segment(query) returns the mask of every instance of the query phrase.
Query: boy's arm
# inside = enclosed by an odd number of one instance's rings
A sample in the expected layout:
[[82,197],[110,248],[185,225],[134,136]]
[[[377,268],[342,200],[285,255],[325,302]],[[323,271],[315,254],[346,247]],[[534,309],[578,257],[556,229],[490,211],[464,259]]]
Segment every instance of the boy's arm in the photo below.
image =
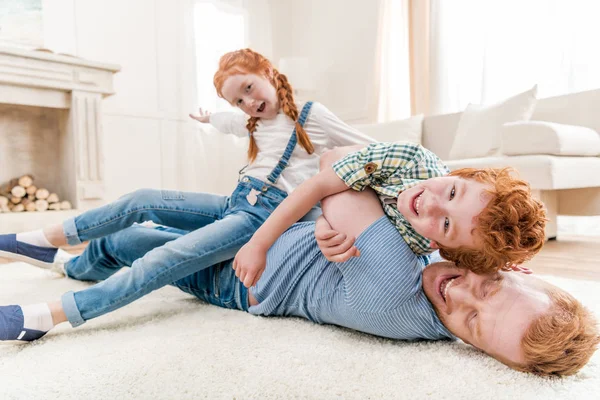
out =
[[308,212],[314,205],[327,196],[347,190],[349,189],[344,182],[340,180],[331,168],[326,168],[318,174],[298,186],[273,212],[265,222],[256,232],[251,239],[237,254],[233,264],[236,274],[246,287],[253,286],[259,279],[265,266],[267,252],[281,234]]
[[315,226],[315,236],[318,246],[322,253],[328,261],[340,263],[347,261],[352,257],[356,257],[360,256],[360,252],[354,245],[355,241],[355,237],[349,237],[345,234],[334,230],[324,216],[322,214],[317,220]]

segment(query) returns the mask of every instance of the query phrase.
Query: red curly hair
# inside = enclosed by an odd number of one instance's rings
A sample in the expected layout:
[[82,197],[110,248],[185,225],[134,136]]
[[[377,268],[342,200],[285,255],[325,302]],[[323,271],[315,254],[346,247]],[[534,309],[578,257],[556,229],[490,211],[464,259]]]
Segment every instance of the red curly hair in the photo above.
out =
[[550,298],[551,302],[550,310],[533,321],[526,331],[521,341],[525,362],[521,365],[508,365],[518,370],[544,376],[557,376],[572,375],[579,371],[589,360],[600,344],[600,334],[596,320],[591,312],[572,296],[563,290],[551,286],[546,292]]
[[[226,53],[220,58],[218,71],[215,73],[213,82],[219,97],[224,98],[222,91],[223,85],[226,79],[233,75],[242,74],[254,74],[262,76],[269,80],[271,84],[275,87],[280,106],[284,113],[295,122],[296,131],[299,144],[311,155],[314,151],[314,147],[305,131],[298,122],[299,112],[294,100],[292,87],[288,81],[286,76],[278,72],[269,60],[260,54],[248,48]],[[258,153],[258,149],[253,135],[250,135],[250,142],[248,152],[248,158],[250,162],[254,161]],[[246,126],[250,134],[256,130],[256,125],[259,119],[258,117],[250,117]]]
[[462,247],[453,249],[440,245],[440,254],[446,259],[452,261],[462,268],[466,268],[480,274],[494,272],[511,264],[520,264],[528,260],[540,251],[545,241],[546,212],[542,203],[532,197],[529,183],[512,176],[513,168],[496,169],[483,169],[466,168],[452,171],[449,175],[476,181],[491,186],[487,191],[491,196],[491,200],[478,216],[474,233],[479,239],[479,245],[477,249]]

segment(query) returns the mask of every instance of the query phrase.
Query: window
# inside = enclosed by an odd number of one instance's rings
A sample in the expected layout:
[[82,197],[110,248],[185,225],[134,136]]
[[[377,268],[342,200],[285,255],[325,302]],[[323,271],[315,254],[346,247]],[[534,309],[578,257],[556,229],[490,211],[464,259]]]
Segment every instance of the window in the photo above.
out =
[[600,30],[597,20],[600,4],[592,0],[511,0],[497,1],[465,0],[449,2],[438,0],[433,3],[437,20],[434,48],[439,50],[437,61],[438,94],[440,106],[434,113],[462,111],[469,102],[489,104],[538,84],[538,98],[553,96],[600,87],[600,56],[596,48]]
[[27,48],[36,47],[40,47],[44,45],[43,35],[42,14],[42,0],[2,0],[0,3],[0,42],[4,45],[14,46]]
[[218,67],[218,61],[224,53],[246,47],[246,36],[245,32],[247,19],[241,1],[199,1],[195,7],[194,23],[195,27],[198,98],[198,103],[202,108],[212,112],[230,109],[231,107],[225,100],[218,98],[213,83],[213,77]]

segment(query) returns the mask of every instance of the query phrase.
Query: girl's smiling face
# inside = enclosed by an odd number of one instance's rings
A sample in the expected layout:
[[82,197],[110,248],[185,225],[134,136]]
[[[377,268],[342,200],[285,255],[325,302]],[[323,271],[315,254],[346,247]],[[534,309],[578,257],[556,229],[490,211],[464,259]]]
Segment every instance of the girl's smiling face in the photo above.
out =
[[272,83],[266,78],[262,76],[254,74],[237,74],[229,77],[224,81],[221,91],[224,97],[232,106],[240,108],[243,112],[251,117],[266,119],[273,119],[278,113],[280,108],[276,90]]

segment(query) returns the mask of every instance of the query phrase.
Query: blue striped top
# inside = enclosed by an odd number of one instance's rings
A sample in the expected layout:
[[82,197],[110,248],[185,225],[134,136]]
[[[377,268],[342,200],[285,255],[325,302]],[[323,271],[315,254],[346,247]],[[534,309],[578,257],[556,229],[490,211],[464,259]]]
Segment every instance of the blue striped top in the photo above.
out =
[[361,251],[361,255],[343,263],[334,263],[327,261],[318,248],[314,234],[314,222],[297,223],[282,235],[268,252],[266,268],[257,285],[250,290],[260,303],[248,309],[251,314],[270,316],[299,316],[321,324],[333,324],[384,337],[404,340],[427,339],[456,339],[440,321],[422,289],[422,271],[426,257],[416,257],[393,225],[386,216],[382,216],[357,238],[356,245]]

